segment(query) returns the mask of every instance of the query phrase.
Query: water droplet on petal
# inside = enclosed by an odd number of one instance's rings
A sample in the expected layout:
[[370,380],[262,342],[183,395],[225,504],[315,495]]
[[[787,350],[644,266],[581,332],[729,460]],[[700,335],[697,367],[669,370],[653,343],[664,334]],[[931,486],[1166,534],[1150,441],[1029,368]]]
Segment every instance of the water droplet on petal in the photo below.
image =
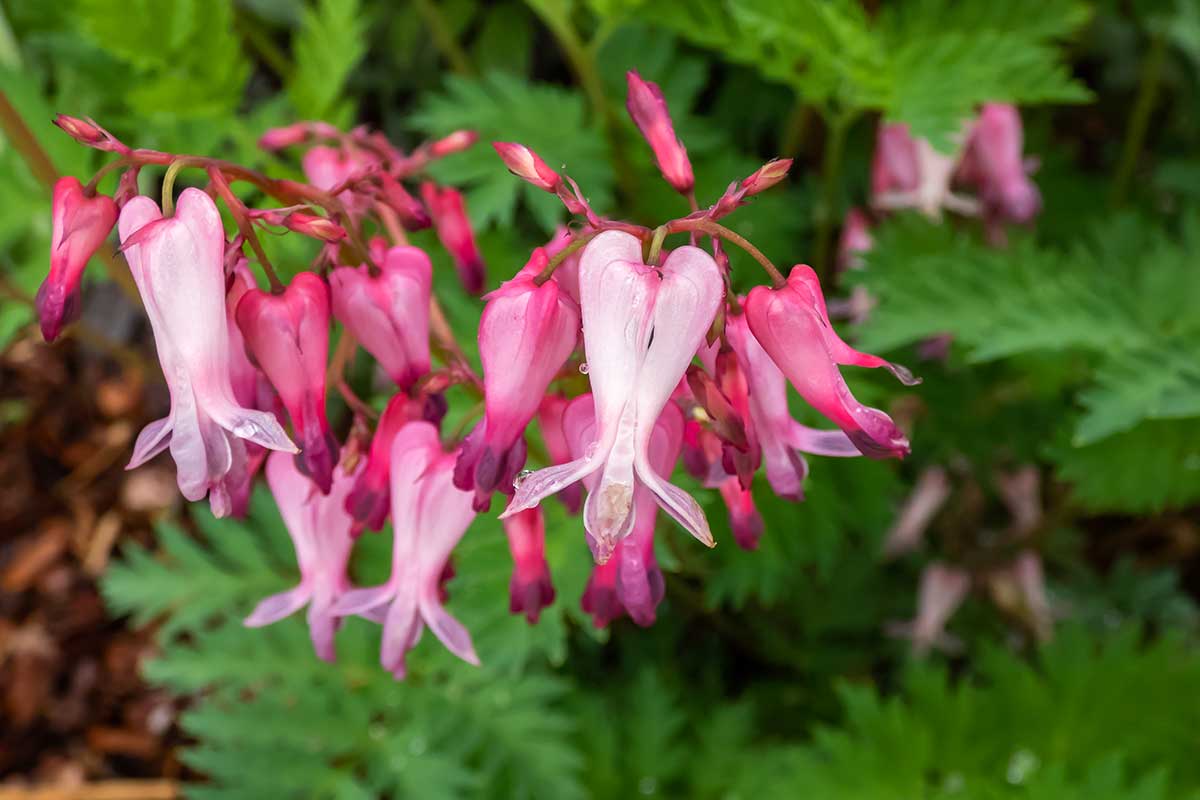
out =
[[254,437],[261,434],[262,430],[260,426],[251,420],[245,419],[236,423],[233,428],[234,435],[240,438],[246,439]]
[[586,375],[589,373],[589,368],[588,363],[584,362],[579,365],[578,369],[581,374]]
[[519,489],[521,485],[529,476],[533,474],[533,470],[525,469],[519,472],[513,479],[513,485],[514,489]]

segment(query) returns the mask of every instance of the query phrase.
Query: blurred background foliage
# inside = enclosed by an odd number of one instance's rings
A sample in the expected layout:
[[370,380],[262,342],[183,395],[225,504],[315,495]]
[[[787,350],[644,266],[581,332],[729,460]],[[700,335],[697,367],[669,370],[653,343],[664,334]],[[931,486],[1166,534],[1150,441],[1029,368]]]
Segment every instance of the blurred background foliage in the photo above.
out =
[[[495,515],[481,515],[456,553],[450,608],[472,631],[485,667],[473,669],[426,642],[413,654],[409,681],[398,685],[376,666],[378,629],[353,619],[338,636],[339,663],[316,661],[300,618],[250,632],[239,621],[259,598],[296,580],[287,534],[264,491],[246,522],[215,521],[198,505],[160,526],[153,547],[129,544],[102,583],[111,612],[155,628],[158,655],[144,666],[147,680],[189,700],[181,721],[194,798],[798,798],[1200,798],[1200,662],[1195,601],[1200,569],[1200,3],[1051,0],[531,0],[527,1],[7,0],[0,5],[0,86],[60,172],[87,178],[104,162],[49,125],[55,112],[95,118],[131,145],[213,155],[299,178],[297,164],[255,149],[263,130],[303,118],[378,126],[402,147],[459,128],[478,129],[485,143],[435,165],[436,178],[464,188],[493,286],[512,274],[564,219],[556,201],[508,175],[486,141],[522,141],[575,178],[600,212],[653,224],[684,212],[622,112],[626,69],[660,83],[695,166],[701,202],[776,154],[797,158],[791,178],[728,221],[779,264],[810,263],[830,275],[838,226],[848,206],[865,204],[877,120],[903,121],[940,147],[983,100],[1019,103],[1045,206],[1035,225],[993,248],[975,223],[897,215],[882,224],[864,270],[830,279],[831,296],[865,283],[879,303],[852,335],[862,348],[911,364],[926,383],[906,391],[867,375],[849,375],[862,399],[886,404],[912,433],[913,456],[901,465],[813,458],[803,505],[757,496],[767,527],[758,553],[734,548],[717,495],[698,489],[722,546],[709,553],[663,522],[667,594],[655,628],[596,631],[577,605],[590,568],[578,521],[549,503],[548,554],[559,598],[535,627],[507,614],[508,555]],[[11,141],[0,141],[0,343],[30,335],[29,297],[45,275],[50,198]],[[1044,562],[1055,626],[1049,639],[986,578],[1012,556],[1002,476],[1033,465],[1041,514],[1028,540]],[[978,580],[949,627],[957,647],[916,659],[894,623],[914,617],[919,574],[932,561],[959,564]],[[945,469],[952,494],[915,553],[886,560],[882,541],[921,474]],[[419,235],[434,256],[438,288],[461,340],[472,341],[480,304],[460,291],[445,254]],[[354,556],[358,581],[380,579],[389,545],[387,534],[365,537]],[[309,258],[286,238],[268,241],[276,261],[302,270]],[[739,286],[760,282],[751,262],[731,253]],[[945,357],[930,358],[924,342],[949,333]],[[155,193],[161,173],[143,170],[143,191]]]

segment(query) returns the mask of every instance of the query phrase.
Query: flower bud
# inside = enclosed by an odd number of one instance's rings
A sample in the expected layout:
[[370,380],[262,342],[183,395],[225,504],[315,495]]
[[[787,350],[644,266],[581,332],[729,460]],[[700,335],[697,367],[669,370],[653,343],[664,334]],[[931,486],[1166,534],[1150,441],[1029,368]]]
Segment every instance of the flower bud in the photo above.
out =
[[561,176],[549,167],[534,151],[519,143],[493,142],[493,146],[510,172],[534,186],[547,192],[556,193],[562,182]]
[[479,136],[476,131],[466,130],[458,130],[432,143],[429,149],[431,155],[435,158],[439,158],[468,149],[479,140]]
[[482,292],[485,284],[485,267],[474,238],[462,195],[455,189],[448,187],[439,187],[429,181],[421,185],[422,197],[431,213],[439,239],[453,258],[462,283],[469,293],[478,294]]
[[694,188],[693,171],[684,146],[675,135],[672,121],[665,101],[659,88],[655,83],[643,80],[636,71],[628,71],[627,76],[628,92],[626,105],[628,112],[653,151],[660,170],[666,180],[681,194],[689,194]]

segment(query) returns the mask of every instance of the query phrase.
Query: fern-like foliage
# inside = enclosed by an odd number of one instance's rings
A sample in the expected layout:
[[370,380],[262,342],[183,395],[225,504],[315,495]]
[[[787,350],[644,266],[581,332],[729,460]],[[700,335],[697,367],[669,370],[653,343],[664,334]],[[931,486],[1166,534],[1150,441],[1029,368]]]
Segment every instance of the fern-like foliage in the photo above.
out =
[[[1091,95],[1070,76],[1056,45],[1088,19],[1088,8],[1075,0],[1019,0],[998,4],[930,0],[901,4],[887,4],[874,20],[857,0],[723,0],[671,0],[653,3],[655,20],[687,38],[759,70],[766,78],[791,86],[805,102],[824,108],[826,113],[849,118],[868,109],[882,111],[888,119],[908,123],[916,134],[930,139],[939,149],[949,149],[961,124],[980,102],[1000,100],[1018,103],[1081,102]],[[593,2],[593,9],[608,17],[623,15],[650,4]]]
[[365,33],[366,21],[363,17],[359,0],[320,0],[314,8],[304,7],[301,26],[295,35],[293,43],[296,65],[287,87],[292,104],[300,117],[307,119],[326,119],[342,125],[352,119],[351,108],[346,101],[339,102],[345,82],[366,51]]
[[967,233],[906,216],[884,225],[862,278],[880,302],[859,334],[866,349],[894,349],[940,333],[949,333],[970,362],[977,363],[1030,356],[1055,359],[1059,374],[1080,391],[1073,397],[1079,410],[1064,443],[1050,442],[1048,450],[1061,465],[1061,475],[1076,482],[1080,499],[1098,509],[1146,510],[1185,503],[1200,497],[1200,444],[1194,434],[1200,411],[1200,319],[1192,310],[1200,300],[1200,271],[1196,271],[1194,254],[1200,238],[1200,216],[1186,215],[1176,236],[1135,216],[1113,217],[1068,249],[1040,246],[1026,236],[1005,249],[988,248]]

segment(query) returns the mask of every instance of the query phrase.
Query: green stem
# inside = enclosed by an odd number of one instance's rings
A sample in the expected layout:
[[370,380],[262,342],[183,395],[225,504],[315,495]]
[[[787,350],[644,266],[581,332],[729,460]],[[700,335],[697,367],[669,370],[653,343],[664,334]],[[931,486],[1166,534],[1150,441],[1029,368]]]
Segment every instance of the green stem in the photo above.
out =
[[184,162],[180,161],[176,161],[169,166],[163,178],[161,193],[161,209],[164,217],[171,217],[173,214],[174,194],[174,183],[179,173],[185,166]]
[[846,138],[853,117],[847,114],[839,114],[829,120],[823,160],[821,194],[816,208],[815,253],[814,265],[822,283],[826,283],[830,270],[829,266],[839,173],[841,168]]
[[550,279],[555,271],[568,257],[582,248],[602,231],[596,231],[592,233],[578,236],[550,259],[545,267],[534,279],[535,285],[540,286]]
[[1151,115],[1159,92],[1161,74],[1167,52],[1166,37],[1160,32],[1155,32],[1152,36],[1149,50],[1144,61],[1136,99],[1130,114],[1120,160],[1116,171],[1109,198],[1110,206],[1117,207],[1123,203],[1145,141]]
[[428,27],[434,44],[449,64],[452,70],[461,75],[470,76],[475,73],[470,58],[457,40],[437,5],[433,0],[414,0],[414,4]]
[[811,116],[811,112],[808,105],[804,102],[801,96],[797,95],[785,121],[783,134],[780,140],[780,154],[785,157],[794,157],[798,155],[803,144]]
[[786,285],[786,279],[774,264],[756,247],[745,238],[733,231],[708,218],[688,219],[686,218],[669,223],[658,230],[666,229],[667,234],[692,231],[702,232],[714,237],[718,237],[734,244],[752,256],[764,269],[771,279],[774,288],[780,288]]
[[660,255],[662,246],[668,231],[666,226],[660,226],[654,230],[646,258],[646,264],[651,265],[656,264]]

